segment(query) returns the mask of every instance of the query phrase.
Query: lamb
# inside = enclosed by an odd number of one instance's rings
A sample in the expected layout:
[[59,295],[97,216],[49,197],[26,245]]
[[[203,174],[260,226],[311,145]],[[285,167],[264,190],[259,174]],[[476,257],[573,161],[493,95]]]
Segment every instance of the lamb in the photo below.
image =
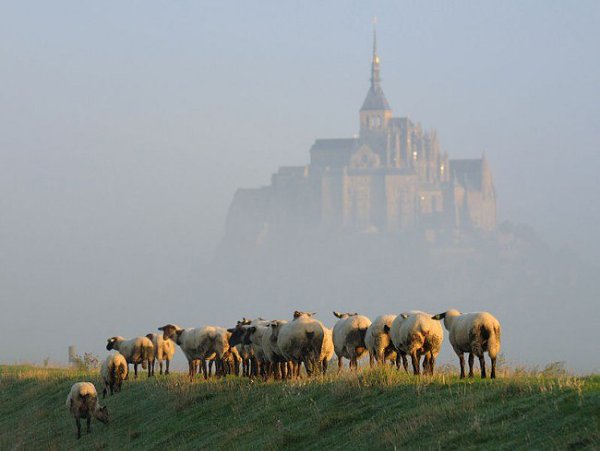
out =
[[[388,359],[399,365],[400,359],[400,354],[398,354],[391,340],[389,333],[384,330],[384,326],[390,328],[397,315],[381,315],[376,318],[366,331],[365,340],[365,344],[369,352],[370,360],[370,367],[376,362],[383,365]],[[406,368],[407,364],[406,356],[403,360]]]
[[224,328],[210,326],[198,328],[192,328],[184,329],[176,325],[168,324],[157,329],[163,331],[163,340],[172,339],[179,345],[188,361],[189,373],[190,380],[193,380],[196,370],[195,360],[201,360],[205,380],[208,376],[207,375],[206,361],[214,356],[219,364],[223,364],[223,359],[229,350],[229,346],[228,341],[230,336]]
[[[169,339],[165,341],[162,334],[151,333],[146,335],[152,342],[154,346],[155,352],[155,357],[159,364],[159,374],[162,375],[163,373],[163,361],[166,361],[165,375],[169,374],[170,361],[172,360],[175,352],[175,343]],[[152,374],[154,374],[154,361],[152,370]]]
[[87,421],[87,433],[91,433],[91,419],[93,417],[105,424],[109,424],[109,415],[107,406],[99,406],[97,392],[95,386],[89,382],[78,382],[72,385],[71,389],[66,401],[66,405],[75,419],[77,430],[77,438],[81,439],[81,424],[80,419],[84,417]]
[[112,397],[113,392],[120,392],[123,381],[126,379],[128,372],[128,365],[126,359],[119,353],[115,353],[108,356],[103,363],[100,371],[104,386],[103,391],[103,398],[105,398],[109,389]]
[[424,355],[423,368],[424,372],[433,375],[435,362],[440,350],[443,339],[443,331],[439,322],[432,319],[430,314],[418,311],[413,311],[401,314],[396,317],[390,326],[385,325],[384,330],[390,333],[391,339],[398,352],[403,356],[407,354],[411,356],[413,371],[415,375],[420,375],[420,358]]
[[496,378],[496,360],[500,350],[500,342],[501,332],[500,323],[494,316],[487,312],[461,313],[453,309],[431,317],[436,320],[443,320],[445,328],[449,333],[450,342],[459,359],[461,368],[460,378],[465,378],[464,359],[464,353],[469,352],[469,377],[473,377],[473,370],[474,356],[478,356],[481,372],[481,377],[486,379],[486,372],[484,355],[487,351],[491,361],[491,378]]
[[300,365],[304,363],[308,376],[314,375],[321,357],[324,335],[324,327],[321,322],[312,318],[314,313],[295,311],[293,315],[293,320],[284,325],[280,328],[277,342],[283,356],[287,360],[292,362],[293,376],[299,377],[300,371]]
[[146,337],[137,337],[126,341],[123,337],[116,336],[108,339],[106,347],[107,350],[117,350],[124,356],[128,364],[133,364],[135,378],[137,378],[137,366],[141,363],[143,369],[148,369],[148,377],[152,377],[153,373],[152,369],[154,360],[154,347],[151,340]]
[[350,368],[358,368],[358,359],[366,352],[365,337],[367,329],[371,325],[371,321],[367,317],[353,313],[341,313],[333,311],[333,315],[340,319],[335,325],[333,329],[333,340],[335,352],[338,358],[338,373],[341,369],[343,364],[342,358],[346,358],[350,360]]

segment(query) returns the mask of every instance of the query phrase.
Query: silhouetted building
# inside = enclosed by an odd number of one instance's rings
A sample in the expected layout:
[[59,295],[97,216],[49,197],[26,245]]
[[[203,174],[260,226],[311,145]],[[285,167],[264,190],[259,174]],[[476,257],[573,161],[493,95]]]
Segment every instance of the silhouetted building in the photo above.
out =
[[474,159],[451,160],[442,152],[435,131],[426,131],[406,117],[395,118],[382,90],[380,79],[380,62],[374,33],[370,86],[359,113],[360,129],[358,137],[337,139],[317,139],[310,150],[310,164],[306,166],[282,167],[273,175],[270,186],[253,189],[240,189],[236,192],[228,214],[226,237],[258,242],[273,231],[284,232],[304,229],[351,230],[366,232],[422,232],[428,239],[440,232],[473,231],[490,232],[496,227],[496,199],[491,170],[485,157]]

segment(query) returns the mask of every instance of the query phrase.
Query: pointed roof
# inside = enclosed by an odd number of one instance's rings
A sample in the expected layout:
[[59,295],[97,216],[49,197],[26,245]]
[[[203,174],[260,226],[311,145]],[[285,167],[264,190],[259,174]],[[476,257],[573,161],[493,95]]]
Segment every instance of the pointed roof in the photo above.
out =
[[371,68],[371,85],[361,109],[361,111],[366,110],[391,110],[380,84],[381,81],[380,76],[380,59],[377,53],[377,44],[375,23],[374,22],[373,31],[373,52]]

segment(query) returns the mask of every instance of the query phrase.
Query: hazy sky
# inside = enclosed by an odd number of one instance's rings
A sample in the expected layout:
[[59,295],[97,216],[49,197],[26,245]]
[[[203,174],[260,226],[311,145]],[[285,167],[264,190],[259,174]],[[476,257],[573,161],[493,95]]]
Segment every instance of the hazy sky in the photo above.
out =
[[[379,16],[378,35],[384,90],[396,116],[407,116],[438,132],[442,147],[451,157],[476,157],[485,151],[494,171],[500,218],[530,224],[553,246],[568,245],[593,262],[600,256],[600,206],[600,3],[596,1],[426,2],[297,2],[90,1],[0,1],[0,301],[3,306],[0,327],[15,336],[33,327],[50,334],[72,310],[93,309],[94,323],[106,326],[122,302],[140,306],[146,300],[169,302],[194,296],[189,285],[210,258],[222,234],[227,208],[236,188],[265,185],[278,166],[308,163],[311,142],[318,137],[349,137],[358,132],[358,112],[368,88],[372,16]],[[60,358],[69,337],[50,351],[27,341],[0,355],[0,360]]]

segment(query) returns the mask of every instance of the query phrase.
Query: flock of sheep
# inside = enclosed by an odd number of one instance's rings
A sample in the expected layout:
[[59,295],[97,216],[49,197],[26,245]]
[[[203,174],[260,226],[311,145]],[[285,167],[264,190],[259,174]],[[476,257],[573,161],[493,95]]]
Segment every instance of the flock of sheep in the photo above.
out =
[[[484,353],[487,352],[491,360],[491,379],[496,377],[496,359],[500,349],[500,323],[489,312],[461,313],[456,310],[449,310],[436,315],[415,311],[394,315],[381,315],[372,322],[367,317],[354,313],[333,313],[338,320],[332,330],[326,327],[312,313],[295,311],[292,320],[241,319],[234,328],[227,329],[213,326],[184,329],[171,323],[158,328],[163,334],[152,334],[127,340],[122,337],[112,337],[107,340],[107,350],[119,351],[108,356],[102,365],[103,396],[120,391],[122,383],[128,377],[128,365],[133,363],[135,378],[140,364],[152,377],[157,361],[162,375],[165,362],[165,374],[169,374],[169,365],[178,344],[188,361],[190,381],[198,371],[207,379],[210,375],[214,364],[216,376],[232,374],[254,377],[285,379],[299,378],[302,364],[308,376],[326,373],[328,364],[335,354],[338,360],[338,371],[343,367],[343,359],[348,359],[351,370],[357,368],[359,359],[368,352],[371,365],[391,363],[408,371],[408,356],[415,376],[421,374],[421,358],[423,372],[433,376],[436,358],[441,348],[443,337],[442,320],[449,335],[449,340],[460,361],[460,378],[465,377],[464,353],[469,353],[469,377],[473,377],[474,356],[479,359],[482,379],[486,377]],[[92,416],[102,422],[108,423],[108,410],[100,406],[95,386],[87,381],[74,384],[67,399],[67,405],[76,421],[78,439],[81,435],[80,417],[87,419],[88,433]]]

